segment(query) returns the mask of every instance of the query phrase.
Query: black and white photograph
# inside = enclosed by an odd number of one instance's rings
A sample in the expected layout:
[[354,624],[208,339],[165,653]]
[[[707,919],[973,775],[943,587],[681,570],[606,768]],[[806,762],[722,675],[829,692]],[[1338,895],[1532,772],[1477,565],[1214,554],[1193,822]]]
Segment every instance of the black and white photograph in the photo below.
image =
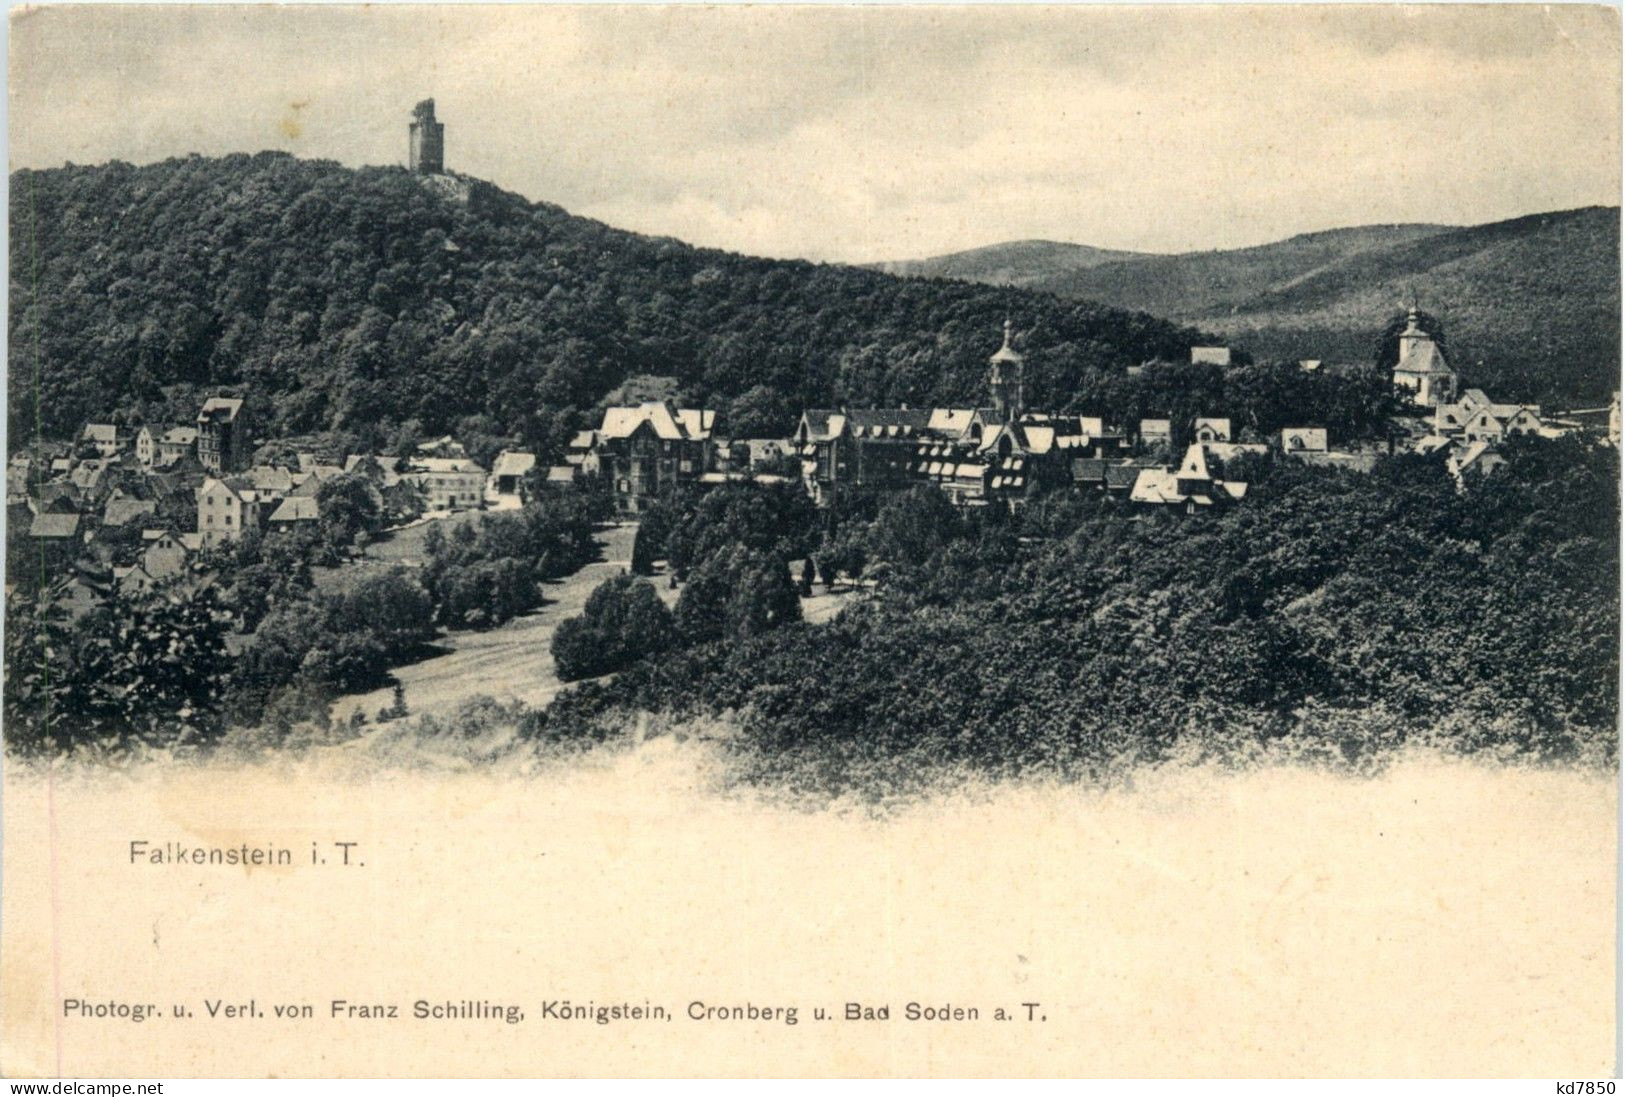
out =
[[43,5],[10,9],[0,1073],[9,1078],[1613,1078],[1618,1062],[1621,314],[1621,21],[1618,7],[1575,5]]

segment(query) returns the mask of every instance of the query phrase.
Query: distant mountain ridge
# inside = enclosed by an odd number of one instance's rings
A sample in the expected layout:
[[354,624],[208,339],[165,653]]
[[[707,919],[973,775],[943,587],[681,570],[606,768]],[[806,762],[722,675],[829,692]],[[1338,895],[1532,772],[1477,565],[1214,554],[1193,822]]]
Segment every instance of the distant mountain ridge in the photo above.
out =
[[870,264],[871,269],[898,276],[954,278],[1000,285],[1029,286],[1067,273],[1117,261],[1148,257],[1141,253],[1042,240],[1030,240],[997,244],[922,260],[908,260]]
[[[1604,397],[1617,387],[1620,361],[1619,208],[1589,207],[1466,227],[1414,224],[1372,225],[1308,234],[1252,248],[1171,255],[1135,254],[1096,262],[1100,249],[1034,242],[985,248],[910,264],[885,263],[886,270],[928,277],[956,277],[1039,290],[1165,316],[1226,334],[1261,357],[1370,360],[1374,339],[1388,318],[1414,294],[1444,322],[1459,365],[1469,380],[1516,398],[1563,402]],[[1084,261],[1067,266],[1073,253]]]

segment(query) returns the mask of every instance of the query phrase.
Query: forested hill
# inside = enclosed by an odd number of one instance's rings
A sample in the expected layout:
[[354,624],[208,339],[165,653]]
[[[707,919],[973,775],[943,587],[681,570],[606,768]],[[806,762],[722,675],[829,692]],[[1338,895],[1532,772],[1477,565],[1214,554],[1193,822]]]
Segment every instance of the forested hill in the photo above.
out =
[[977,402],[1007,312],[1021,332],[1033,400],[1062,400],[1091,367],[1112,370],[1153,357],[1178,359],[1206,336],[1146,315],[1006,288],[900,279],[857,268],[750,258],[619,231],[472,180],[424,180],[398,168],[349,169],[334,163],[263,154],[15,172],[11,178],[12,269],[8,392],[12,443],[67,435],[88,419],[189,420],[202,392],[239,391],[255,401],[263,435],[338,429],[381,444],[400,428],[440,433],[475,415],[487,417],[477,429],[515,433],[531,446],[555,446],[604,396],[633,376],[671,377],[680,397],[719,406],[761,384],[752,407],[778,423],[806,404]]
[[1620,362],[1619,209],[1592,207],[1461,228],[1422,224],[1374,225],[1309,234],[1258,247],[1168,255],[1102,253],[1096,249],[1032,242],[987,248],[912,264],[885,264],[890,271],[1022,286],[1147,311],[1212,329],[1246,345],[1259,358],[1318,358],[1335,361],[1370,361],[1373,338],[1401,302],[1418,293],[1424,309],[1440,318],[1467,381],[1504,397],[1560,403],[1603,400],[1617,387]]

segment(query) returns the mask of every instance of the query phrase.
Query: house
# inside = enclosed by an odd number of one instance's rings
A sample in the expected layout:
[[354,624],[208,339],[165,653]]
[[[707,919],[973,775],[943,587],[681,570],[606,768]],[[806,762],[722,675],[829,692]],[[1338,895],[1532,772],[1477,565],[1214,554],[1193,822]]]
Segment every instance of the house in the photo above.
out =
[[1414,307],[1409,310],[1406,327],[1399,337],[1399,350],[1392,382],[1410,395],[1413,402],[1424,407],[1434,407],[1454,401],[1458,376],[1446,363],[1443,353],[1431,335],[1420,329],[1418,310]]
[[168,467],[186,457],[196,455],[199,433],[196,427],[179,426],[168,429],[155,440],[155,464],[161,467]]
[[1465,488],[1468,479],[1485,476],[1506,464],[1506,458],[1492,442],[1479,440],[1463,446],[1453,447],[1447,459],[1447,467],[1456,480],[1459,486]]
[[197,455],[206,469],[215,474],[236,472],[248,464],[250,441],[247,435],[247,422],[242,398],[212,397],[204,403],[197,416]]
[[1474,410],[1461,430],[1467,443],[1484,442],[1497,443],[1514,436],[1539,435],[1544,433],[1544,424],[1540,418],[1538,405],[1510,405],[1494,404]]
[[1228,418],[1196,418],[1194,424],[1194,441],[1199,444],[1218,442],[1228,442],[1232,441],[1231,422]]
[[83,428],[80,435],[80,442],[94,447],[96,454],[102,458],[111,458],[128,445],[130,436],[128,432],[110,424],[90,423]]
[[109,591],[110,583],[106,577],[82,572],[77,573],[53,591],[53,604],[65,612],[70,621],[76,621],[102,604]]
[[682,484],[697,481],[708,466],[709,442],[716,412],[706,409],[676,409],[663,402],[649,401],[634,407],[612,407],[605,409],[603,421],[593,440],[601,472],[607,477],[617,508],[624,513],[638,513]]
[[30,494],[31,480],[30,476],[31,468],[27,462],[18,462],[14,460],[6,468],[6,502],[8,506],[27,502]]
[[411,460],[401,478],[411,480],[422,494],[426,511],[451,511],[479,508],[483,502],[487,478],[485,470],[467,457],[418,457]]
[[153,580],[158,581],[177,577],[185,572],[192,550],[180,536],[168,530],[148,529],[142,532],[144,547],[139,558],[141,567]]
[[1077,427],[1075,434],[1078,440],[1075,444],[1096,456],[1112,456],[1126,449],[1126,440],[1122,430],[1108,426],[1101,417],[1081,416],[1076,419]]
[[79,532],[79,515],[75,513],[63,513],[43,512],[34,516],[29,529],[29,536],[36,540],[54,542],[66,542],[75,539]]
[[301,523],[313,523],[319,519],[319,512],[316,499],[312,496],[291,495],[282,499],[270,514],[267,520],[268,526],[275,528],[290,528]]
[[343,469],[337,465],[313,464],[308,467],[291,474],[292,488],[288,495],[293,496],[316,498],[322,484],[343,474]]
[[452,459],[467,458],[466,448],[451,435],[446,435],[439,438],[419,443],[415,446],[414,453],[417,458]]
[[157,434],[152,427],[143,424],[135,434],[134,443],[134,451],[137,458],[144,467],[150,468],[156,459],[157,451]]
[[1140,470],[1130,494],[1130,502],[1148,508],[1179,507],[1186,513],[1196,513],[1205,509],[1238,501],[1245,496],[1248,487],[1245,483],[1223,480],[1213,475],[1208,466],[1205,448],[1199,443],[1192,443],[1178,469],[1152,468]]
[[205,548],[236,540],[242,536],[245,529],[258,529],[261,523],[263,502],[250,481],[237,477],[222,478],[209,476],[197,491],[197,528]]
[[516,451],[503,450],[494,461],[491,473],[492,486],[496,495],[516,497],[520,494],[520,488],[524,479],[535,467],[537,462],[534,454]]
[[1168,446],[1172,444],[1172,432],[1171,419],[1141,419],[1139,423],[1139,439],[1142,447],[1149,448],[1160,446]]
[[1105,468],[1104,487],[1109,496],[1126,497],[1131,494],[1140,475],[1149,465],[1131,463],[1107,464]]
[[1231,364],[1231,349],[1226,346],[1192,346],[1190,353],[1190,364],[1209,364],[1227,367]]
[[81,498],[86,500],[98,498],[109,486],[109,479],[107,475],[108,465],[107,459],[86,459],[75,466],[67,479],[78,491]]
[[122,528],[154,514],[156,510],[156,502],[149,499],[137,499],[116,495],[108,500],[103,513],[102,522],[103,528]]
[[1244,456],[1267,456],[1269,448],[1266,444],[1256,443],[1210,442],[1204,446],[1208,456],[1224,461],[1228,461]]
[[258,465],[249,469],[244,475],[264,499],[281,499],[290,494],[294,487],[294,474],[287,469],[268,465]]
[[1323,428],[1284,428],[1281,433],[1281,451],[1288,454],[1325,453],[1328,449],[1327,431]]
[[139,597],[151,592],[158,584],[158,580],[148,572],[140,563],[130,567],[114,567],[112,572],[115,588],[122,597]]

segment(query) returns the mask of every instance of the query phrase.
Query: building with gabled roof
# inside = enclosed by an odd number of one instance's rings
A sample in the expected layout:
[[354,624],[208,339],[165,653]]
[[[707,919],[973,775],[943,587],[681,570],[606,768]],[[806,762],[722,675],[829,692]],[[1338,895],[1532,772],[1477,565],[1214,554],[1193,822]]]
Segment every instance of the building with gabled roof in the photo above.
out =
[[205,401],[197,416],[196,427],[197,456],[207,471],[217,474],[236,472],[248,464],[250,443],[243,399],[231,397],[212,397]]
[[[606,407],[601,425],[593,434],[592,445],[599,472],[607,478],[618,509],[625,513],[638,513],[675,490],[680,484],[697,483],[710,464],[710,441],[717,414],[711,409],[676,409],[661,401],[647,401],[632,407]],[[587,471],[585,462],[573,462]]]
[[224,478],[209,476],[197,490],[197,529],[204,547],[209,548],[241,538],[245,531],[260,528],[265,502],[247,479],[236,477]]
[[312,496],[290,495],[280,500],[267,519],[267,524],[273,528],[289,527],[302,523],[315,523],[320,517],[316,499]]
[[1193,429],[1194,440],[1198,443],[1229,442],[1232,440],[1231,420],[1227,418],[1206,417],[1195,419]]
[[536,468],[538,458],[532,453],[519,451],[503,450],[496,457],[490,474],[490,486],[493,493],[499,497],[519,497],[525,477]]
[[1432,336],[1419,326],[1419,311],[1413,307],[1408,312],[1407,325],[1400,335],[1398,356],[1393,375],[1393,383],[1408,393],[1416,404],[1427,408],[1454,401],[1458,377],[1446,362],[1443,353]]
[[1281,449],[1284,454],[1325,453],[1328,449],[1328,436],[1325,428],[1284,428],[1281,433]]
[[1155,509],[1170,506],[1182,507],[1186,513],[1195,513],[1208,508],[1230,504],[1244,498],[1248,484],[1221,479],[1210,471],[1206,449],[1201,443],[1191,443],[1178,469],[1162,468],[1140,470],[1130,494],[1130,502]]
[[43,512],[34,516],[29,529],[29,535],[32,539],[47,541],[67,541],[78,537],[80,515],[76,513]]

